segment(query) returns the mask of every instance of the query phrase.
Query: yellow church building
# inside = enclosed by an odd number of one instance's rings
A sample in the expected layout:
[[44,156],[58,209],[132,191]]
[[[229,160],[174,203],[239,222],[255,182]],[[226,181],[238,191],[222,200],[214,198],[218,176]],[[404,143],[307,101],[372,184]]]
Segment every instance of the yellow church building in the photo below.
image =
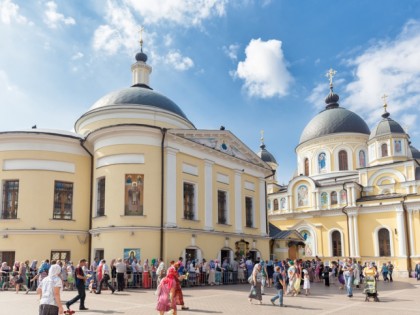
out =
[[132,86],[112,92],[100,98],[75,123],[74,132],[58,130],[36,129],[0,132],[0,180],[2,184],[0,228],[0,261],[59,259],[76,261],[82,258],[127,258],[134,255],[142,260],[161,257],[167,262],[181,256],[187,259],[235,258],[247,254],[255,258],[269,256],[266,203],[266,178],[273,174],[271,167],[228,130],[201,130],[196,128],[176,103],[151,88],[149,80],[152,69],[147,63],[147,55],[141,50],[136,56],[136,61],[132,66]]
[[[269,184],[268,195],[268,214],[270,223],[283,231],[297,231],[305,240],[303,246],[301,242],[283,240],[273,244],[272,255],[280,259],[295,258],[311,259],[317,256],[326,262],[349,257],[353,257],[362,262],[375,261],[380,267],[383,262],[391,261],[395,267],[395,273],[401,277],[407,277],[420,257],[420,152],[410,144],[410,137],[399,124],[390,117],[385,99],[384,112],[375,127],[371,131],[363,119],[355,113],[339,106],[339,96],[333,92],[332,75],[330,75],[330,94],[325,98],[326,107],[309,122],[301,133],[300,141],[296,148],[297,162],[297,172],[287,185],[278,185],[274,180]],[[272,167],[277,168],[276,160],[265,159]]]

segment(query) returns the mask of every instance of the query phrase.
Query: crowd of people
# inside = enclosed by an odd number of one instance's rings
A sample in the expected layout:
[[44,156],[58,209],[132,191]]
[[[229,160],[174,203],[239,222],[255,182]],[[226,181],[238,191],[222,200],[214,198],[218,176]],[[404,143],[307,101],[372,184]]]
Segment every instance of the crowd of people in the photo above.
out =
[[[78,294],[64,305],[69,309],[76,302],[80,300],[79,310],[85,310],[86,289],[99,295],[105,286],[112,294],[130,287],[156,288],[157,302],[156,310],[162,314],[170,310],[176,315],[177,305],[184,309],[188,309],[183,301],[182,287],[186,285],[215,285],[232,284],[250,282],[251,288],[248,298],[251,303],[255,300],[262,305],[262,297],[265,293],[265,288],[274,288],[277,292],[269,301],[274,305],[278,302],[280,306],[284,306],[283,295],[296,296],[300,294],[310,295],[311,283],[320,281],[326,286],[335,286],[339,289],[346,289],[347,297],[352,298],[354,287],[360,288],[365,277],[372,277],[379,281],[381,275],[384,282],[392,282],[394,266],[390,261],[379,266],[372,262],[362,264],[350,258],[340,261],[324,262],[317,257],[311,260],[268,260],[258,259],[254,262],[251,258],[233,259],[223,258],[221,262],[217,259],[205,260],[189,259],[184,263],[180,256],[178,261],[171,261],[167,267],[162,259],[145,260],[143,264],[135,259],[114,259],[108,264],[105,259],[95,259],[90,265],[83,258],[75,267],[71,261],[51,261],[47,259],[37,266],[37,261],[17,263],[9,267],[5,261],[1,265],[0,285],[14,287],[17,294],[22,289],[27,293],[32,289],[40,293],[40,315],[62,314],[63,308],[60,298],[60,291],[77,289]],[[420,280],[420,263],[415,266],[416,279]]]
[[[363,282],[365,277],[372,277],[378,282],[381,274],[384,282],[393,282],[393,273],[394,267],[391,262],[383,263],[382,266],[378,266],[373,262],[366,262],[362,265],[360,261],[358,262],[350,258],[341,261],[323,262],[317,257],[313,259],[304,261],[301,259],[293,260],[273,261],[262,261],[258,262],[253,266],[252,273],[247,280],[251,285],[251,289],[248,298],[250,302],[257,300],[259,304],[262,304],[262,295],[264,295],[264,287],[269,287],[273,286],[278,293],[269,301],[274,305],[277,299],[279,300],[279,305],[284,308],[283,299],[283,295],[289,295],[294,297],[300,294],[310,295],[311,282],[321,282],[328,287],[333,285],[342,290],[345,288],[348,297],[353,298],[353,288],[360,288]],[[268,266],[274,266],[274,273],[269,272]],[[418,264],[419,273],[420,275],[420,264]]]

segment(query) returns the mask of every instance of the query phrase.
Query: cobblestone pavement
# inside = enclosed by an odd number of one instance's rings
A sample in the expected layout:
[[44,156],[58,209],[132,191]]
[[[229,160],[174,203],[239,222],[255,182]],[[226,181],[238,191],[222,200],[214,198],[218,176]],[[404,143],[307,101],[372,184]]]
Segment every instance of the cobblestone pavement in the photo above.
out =
[[[263,297],[263,304],[259,306],[255,300],[251,305],[247,299],[249,285],[238,285],[184,288],[185,304],[191,308],[187,311],[178,311],[179,315],[202,314],[227,314],[238,315],[259,314],[263,315],[270,314],[356,314],[360,315],[375,314],[386,315],[420,314],[420,282],[413,279],[406,279],[390,283],[379,282],[378,287],[380,302],[364,302],[364,296],[360,289],[355,289],[354,296],[350,300],[343,291],[334,286],[328,288],[318,283],[313,283],[310,296],[300,295],[296,297],[285,297],[284,302],[287,307],[283,308],[272,305],[269,300],[276,292],[271,288],[266,288],[266,293]],[[72,305],[78,314],[90,315],[103,314],[128,315],[157,314],[155,310],[156,298],[152,290],[128,290],[111,295],[111,291],[103,291],[101,295],[87,293],[86,305],[90,310],[78,312],[78,303]],[[0,315],[38,314],[38,298],[34,291],[25,296],[24,291],[17,294],[11,291],[0,291]],[[63,291],[62,296],[63,301],[67,301],[76,295],[76,291]]]

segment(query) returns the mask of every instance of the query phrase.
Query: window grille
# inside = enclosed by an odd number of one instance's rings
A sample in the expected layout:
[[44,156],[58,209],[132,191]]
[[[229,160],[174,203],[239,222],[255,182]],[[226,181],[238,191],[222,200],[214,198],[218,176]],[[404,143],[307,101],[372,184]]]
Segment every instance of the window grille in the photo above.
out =
[[194,214],[194,201],[195,189],[194,184],[188,183],[184,183],[184,219],[193,220],[194,220],[195,215]]
[[227,222],[227,203],[226,192],[224,191],[220,191],[219,189],[218,194],[218,223],[221,224],[226,224]]
[[55,182],[54,201],[54,206],[53,219],[57,219],[70,220],[72,219],[72,209],[73,187],[73,183],[70,183],[57,181]]
[[105,177],[103,177],[98,180],[97,197],[97,216],[104,216],[105,214]]
[[246,214],[246,227],[253,227],[253,204],[252,199],[251,197],[247,197],[245,198]]
[[9,180],[4,182],[3,187],[3,206],[1,215],[1,219],[16,219],[17,217],[18,203],[19,185],[19,181],[17,180]]

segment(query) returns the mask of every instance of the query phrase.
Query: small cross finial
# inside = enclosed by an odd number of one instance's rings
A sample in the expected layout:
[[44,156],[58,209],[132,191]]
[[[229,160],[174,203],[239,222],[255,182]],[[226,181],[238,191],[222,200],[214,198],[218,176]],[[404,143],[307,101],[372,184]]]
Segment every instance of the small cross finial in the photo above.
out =
[[141,49],[142,49],[143,42],[143,38],[142,37],[144,36],[142,36],[144,28],[145,27],[141,26],[138,32],[139,32],[140,36],[140,40],[139,41]]
[[262,144],[264,144],[264,130],[262,130],[260,131],[261,137],[260,139]]
[[383,108],[384,106],[384,111],[387,112],[387,105],[388,107],[387,102],[388,95],[384,94],[381,98],[383,99],[384,103]]
[[335,69],[330,68],[326,74],[326,78],[327,77],[329,78],[330,88],[334,87],[333,86],[333,78],[337,72],[338,71],[333,70]]

